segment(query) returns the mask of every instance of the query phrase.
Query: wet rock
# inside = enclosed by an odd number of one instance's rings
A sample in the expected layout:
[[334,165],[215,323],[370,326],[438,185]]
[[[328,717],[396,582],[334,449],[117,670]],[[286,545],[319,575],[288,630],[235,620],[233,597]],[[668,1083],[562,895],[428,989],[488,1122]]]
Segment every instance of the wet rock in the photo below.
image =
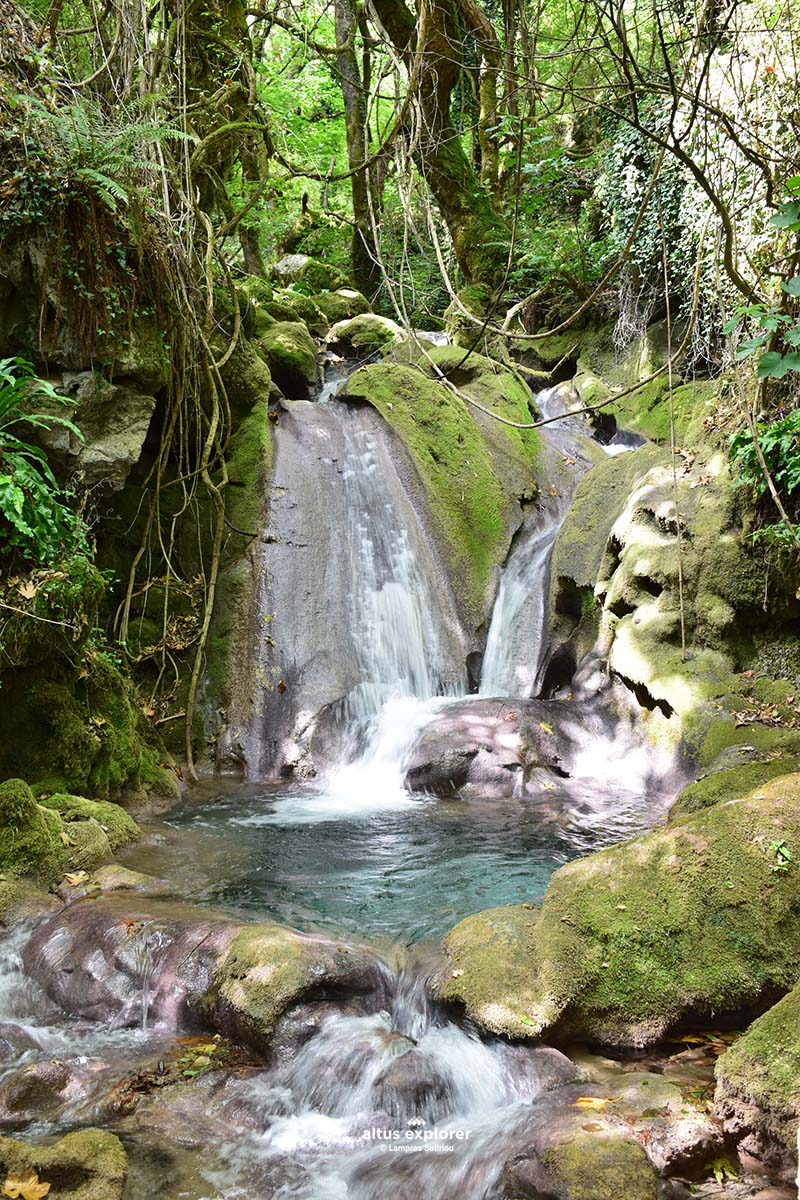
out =
[[313,995],[320,999],[359,996],[377,1008],[385,998],[386,982],[385,968],[369,952],[319,937],[305,936],[279,926],[255,925],[237,929],[224,954],[215,965],[206,1004],[215,1025],[222,1033],[236,1041],[244,1041],[260,1052],[267,1052],[279,1017],[296,1002]]
[[154,898],[164,898],[172,895],[170,886],[160,879],[129,869],[116,862],[99,868],[92,873],[92,883],[103,892],[126,891]]
[[136,902],[128,898],[107,897],[99,900],[83,900],[71,905],[37,929],[23,951],[24,969],[62,1009],[71,1014],[122,1028],[141,1023],[145,987],[150,1021],[174,1028],[197,1013],[218,958],[239,930],[231,921],[186,906]]
[[389,1063],[378,1076],[373,1086],[373,1091],[378,1108],[391,1117],[405,1121],[412,1117],[439,1121],[449,1111],[446,1105],[449,1092],[449,1081],[430,1057],[423,1052],[412,1048]]
[[122,1200],[127,1172],[127,1157],[121,1142],[115,1135],[99,1129],[85,1129],[68,1135],[51,1145],[44,1146],[21,1142],[6,1138],[0,1138],[0,1173],[4,1179],[8,1174],[34,1170],[42,1183],[50,1183],[53,1196],[61,1200]]
[[554,1141],[538,1154],[520,1156],[507,1167],[504,1179],[506,1194],[525,1200],[609,1200],[613,1196],[627,1200],[658,1200],[658,1181],[643,1149],[631,1140],[619,1135],[600,1137],[590,1134],[578,1134],[566,1141]]
[[66,1065],[57,1059],[28,1065],[13,1073],[0,1084],[0,1125],[21,1125],[31,1121],[52,1118],[62,1107],[63,1095],[70,1081],[70,1072]]
[[735,1043],[720,1056],[716,1068],[715,1114],[722,1120],[726,1133],[737,1140],[741,1148],[768,1167],[794,1177],[797,1167],[797,1138],[800,1121],[800,984],[777,1004],[757,1019]]
[[773,781],[745,799],[715,806],[680,823],[575,861],[555,872],[539,912],[525,905],[481,912],[460,923],[445,939],[447,964],[435,979],[439,997],[464,1003],[470,1015],[487,1029],[520,1037],[536,1037],[548,1029],[557,1038],[579,1037],[609,1044],[643,1046],[656,1042],[681,1020],[698,1024],[754,1012],[796,983],[800,972],[800,875],[774,871],[775,857],[768,848],[775,843],[800,844],[800,774]]
[[384,967],[369,952],[319,938],[307,937],[276,925],[243,925],[189,906],[127,896],[75,902],[36,930],[23,953],[25,970],[65,1012],[122,1028],[140,1023],[146,1011],[150,1024],[168,1029],[209,1025],[235,1040],[242,1040],[267,1054],[278,1018],[304,997],[353,999],[378,1007],[386,1000]]
[[561,760],[555,731],[550,722],[558,721],[558,710],[554,713],[552,705],[535,702],[474,699],[448,705],[428,724],[413,750],[405,781],[407,789],[441,796],[470,795],[499,798],[522,794],[531,772],[540,767],[551,770],[559,767]]

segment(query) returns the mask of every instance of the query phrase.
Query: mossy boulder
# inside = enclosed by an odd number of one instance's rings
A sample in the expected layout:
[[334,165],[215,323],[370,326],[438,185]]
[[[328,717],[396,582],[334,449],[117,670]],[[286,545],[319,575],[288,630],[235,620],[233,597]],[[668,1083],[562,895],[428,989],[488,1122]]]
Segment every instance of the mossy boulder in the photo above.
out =
[[122,1200],[127,1174],[127,1156],[121,1141],[114,1135],[104,1130],[89,1128],[68,1134],[53,1144],[41,1145],[0,1137],[0,1177],[4,1179],[9,1175],[19,1175],[32,1171],[37,1173],[40,1183],[50,1183],[49,1200]]
[[326,344],[368,354],[377,353],[404,340],[405,334],[401,326],[389,318],[372,313],[365,313],[349,319],[337,322],[329,331],[326,338]]
[[52,568],[35,570],[14,584],[0,584],[0,589],[4,591],[3,602],[15,610],[4,614],[0,635],[0,672],[23,666],[29,668],[61,656],[75,658],[86,643],[96,622],[98,609],[106,589],[105,581],[94,563],[82,555],[74,555],[58,563]]
[[63,858],[63,847],[61,838],[62,824],[57,814],[38,806],[30,787],[21,779],[9,779],[0,785],[0,871],[8,876],[29,875],[41,878],[53,877],[58,871]]
[[[462,1002],[471,1016],[487,1029],[513,1036],[581,1037],[604,1043],[637,1046],[653,1043],[680,1022],[701,1023],[756,1012],[794,986],[800,976],[800,871],[793,861],[800,856],[800,774],[774,780],[746,798],[716,805],[679,823],[568,864],[554,874],[539,912],[528,905],[490,911],[466,919],[445,938],[447,965],[438,976],[437,991],[443,999]],[[779,848],[784,845],[793,857],[787,870]]]
[[236,1040],[242,1040],[262,1051],[267,1049],[280,1016],[301,998],[330,991],[368,996],[380,994],[383,984],[380,964],[367,952],[321,938],[305,937],[278,925],[256,925],[240,929],[217,965],[205,1002],[206,1008],[211,1010],[215,1024]]
[[324,333],[329,323],[323,311],[318,307],[313,298],[305,294],[287,289],[276,292],[271,302],[263,306],[263,310],[277,321],[297,321],[305,323],[309,329],[318,334]]
[[773,1165],[796,1167],[798,1128],[800,1124],[800,986],[797,986],[773,1007],[757,1019],[733,1045],[721,1055],[716,1065],[715,1113],[723,1120],[726,1133],[744,1143],[742,1148]]
[[273,265],[272,272],[273,278],[283,285],[290,283],[301,283],[306,290],[311,293],[348,287],[349,282],[346,276],[335,267],[304,254],[288,254]]
[[[241,337],[230,356],[220,370],[234,425],[244,419],[257,403],[267,406],[272,382],[269,367],[253,342]],[[220,338],[214,344],[214,348],[221,356],[228,347]]]
[[73,821],[63,830],[66,839],[64,856],[67,866],[73,871],[90,871],[111,861],[113,855],[109,839],[105,830],[95,819]]
[[669,821],[681,820],[701,810],[722,802],[740,798],[773,779],[795,773],[800,766],[800,757],[778,753],[775,757],[740,762],[730,766],[723,766],[706,774],[683,789],[670,810]]
[[269,366],[272,378],[288,398],[306,398],[319,381],[319,370],[316,347],[305,324],[295,321],[278,321],[262,333],[258,340],[258,344]]
[[[371,404],[394,430],[419,479],[435,539],[450,570],[465,623],[477,626],[485,619],[497,572],[523,516],[518,497],[537,493],[536,470],[540,445],[537,430],[518,430],[484,417],[454,390],[431,376],[432,369],[409,364],[385,362],[364,367],[351,376],[340,399]],[[473,354],[460,369],[458,389],[513,421],[530,422],[530,393],[518,379],[489,360]],[[431,351],[435,363],[450,364],[450,358]]]
[[549,1177],[546,1189],[560,1200],[606,1200],[610,1197],[623,1197],[627,1200],[655,1200],[658,1194],[657,1177],[647,1160],[644,1149],[629,1139],[619,1135],[600,1138],[582,1132],[568,1141],[551,1146],[543,1155],[542,1162]]
[[111,850],[115,851],[140,836],[140,829],[131,816],[121,806],[109,802],[90,800],[83,797],[62,793],[57,793],[42,800],[41,805],[58,813],[64,824],[67,834],[71,836],[70,826],[76,822],[94,822],[103,829],[107,837]]
[[323,313],[328,324],[333,325],[359,316],[370,312],[370,303],[362,293],[350,288],[341,288],[334,291],[327,291],[318,293],[311,297],[317,308]]

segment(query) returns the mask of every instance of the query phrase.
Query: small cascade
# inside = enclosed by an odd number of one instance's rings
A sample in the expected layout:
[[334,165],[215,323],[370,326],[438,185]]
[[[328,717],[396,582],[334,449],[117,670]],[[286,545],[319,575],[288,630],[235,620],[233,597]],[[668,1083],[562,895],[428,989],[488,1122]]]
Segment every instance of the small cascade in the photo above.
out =
[[[568,509],[572,489],[567,484],[545,498],[545,505],[536,521],[531,521],[518,537],[503,571],[489,627],[480,680],[479,696],[529,698],[539,694],[546,665],[550,557],[557,535]],[[578,443],[587,430],[579,418],[568,418],[543,429],[544,442],[554,451],[554,460],[565,459],[575,464],[582,458]],[[565,413],[560,387],[554,387],[539,394],[536,399],[537,409],[544,419]]]
[[352,591],[350,607],[351,636],[357,653],[360,681],[340,705],[340,719],[348,730],[342,762],[327,780],[331,793],[373,803],[377,795],[389,803],[406,799],[403,783],[408,757],[418,736],[437,708],[438,698],[464,694],[467,674],[454,677],[442,640],[442,617],[430,574],[425,569],[427,557],[417,525],[407,520],[386,487],[387,462],[372,430],[355,426],[345,409],[343,480],[346,493],[349,527],[345,552],[349,557]]
[[368,1016],[333,1014],[325,1017],[317,1034],[297,1050],[290,1061],[251,1083],[248,1106],[262,1129],[229,1148],[230,1176],[213,1178],[218,1187],[242,1186],[248,1178],[290,1179],[275,1195],[311,1200],[348,1196],[352,1200],[380,1200],[389,1194],[435,1200],[457,1194],[464,1200],[482,1200],[512,1152],[521,1127],[530,1122],[536,1100],[552,1087],[568,1086],[576,1077],[575,1068],[562,1054],[544,1047],[516,1047],[499,1040],[482,1040],[475,1032],[454,1023],[428,998],[425,975],[409,966],[399,972],[390,1009]]

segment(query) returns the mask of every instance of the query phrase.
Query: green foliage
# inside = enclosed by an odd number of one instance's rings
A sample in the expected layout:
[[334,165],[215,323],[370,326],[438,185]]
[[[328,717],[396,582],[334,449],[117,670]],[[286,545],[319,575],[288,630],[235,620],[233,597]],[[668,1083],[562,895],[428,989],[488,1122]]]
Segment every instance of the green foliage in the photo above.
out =
[[51,563],[65,550],[85,549],[86,540],[85,529],[79,517],[70,509],[41,449],[21,439],[13,430],[20,426],[47,430],[59,425],[82,440],[81,431],[67,418],[36,406],[66,403],[47,382],[36,378],[31,365],[20,358],[0,360],[0,519],[0,552],[18,551],[22,557],[36,562]]
[[[800,488],[800,409],[795,409],[786,416],[769,424],[756,424],[758,444],[769,471],[777,487],[789,497]],[[767,482],[764,476],[756,449],[756,442],[749,428],[738,432],[731,440],[731,459],[738,469],[737,485],[750,487],[755,497],[761,497],[767,489]]]

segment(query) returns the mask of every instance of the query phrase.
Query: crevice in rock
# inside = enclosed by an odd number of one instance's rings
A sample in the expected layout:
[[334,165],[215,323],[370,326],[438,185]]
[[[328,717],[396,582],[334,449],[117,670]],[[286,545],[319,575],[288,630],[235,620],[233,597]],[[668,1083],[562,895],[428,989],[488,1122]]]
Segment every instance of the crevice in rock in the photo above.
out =
[[658,710],[668,719],[674,715],[675,710],[666,700],[655,698],[644,684],[633,680],[615,671],[614,674],[627,689],[631,691],[640,707],[650,711]]

